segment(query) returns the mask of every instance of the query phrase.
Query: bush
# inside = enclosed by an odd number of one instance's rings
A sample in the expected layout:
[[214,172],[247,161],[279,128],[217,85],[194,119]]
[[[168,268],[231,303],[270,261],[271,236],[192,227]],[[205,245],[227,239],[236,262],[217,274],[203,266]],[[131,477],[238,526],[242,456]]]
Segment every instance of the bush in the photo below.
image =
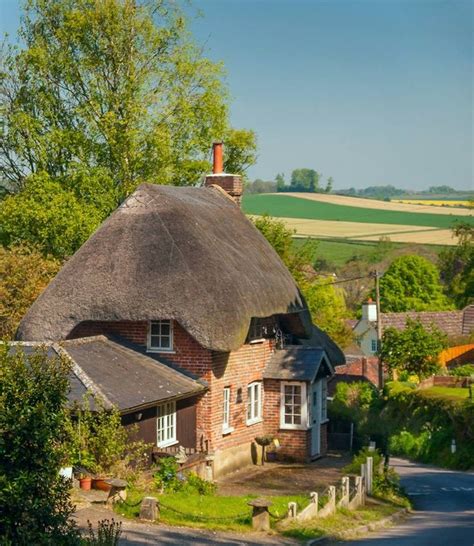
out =
[[71,519],[74,509],[69,497],[70,482],[59,475],[59,471],[65,461],[66,455],[64,447],[66,414],[65,407],[67,401],[69,365],[66,360],[48,357],[46,348],[39,348],[27,356],[19,349],[10,351],[8,345],[4,344],[0,346],[0,429],[2,433],[0,440],[0,543],[20,545],[73,545],[79,543],[79,535]]
[[99,398],[94,399],[95,411],[90,411],[90,401],[87,397],[80,408],[76,408],[68,421],[70,433],[70,440],[68,445],[71,465],[84,467],[93,473],[105,475],[113,473],[117,476],[129,479],[132,462],[137,471],[145,460],[145,454],[147,447],[143,442],[130,442],[130,430],[125,429],[122,425],[119,411],[116,407],[105,408],[102,402]]
[[178,463],[174,457],[165,457],[160,459],[157,470],[153,475],[156,488],[169,492],[174,492],[182,489],[184,480],[181,475],[178,477]]
[[88,537],[83,539],[83,543],[88,546],[117,546],[122,532],[122,524],[113,519],[110,521],[106,519],[98,521],[98,526],[97,535],[95,532],[90,521],[88,521]]
[[185,486],[185,490],[190,490],[190,492],[196,492],[200,495],[214,495],[216,491],[217,487],[215,483],[202,479],[198,475],[194,473],[190,473],[187,478],[187,481]]
[[459,366],[450,370],[449,373],[450,375],[460,377],[467,377],[474,376],[474,364],[464,364],[466,365]]

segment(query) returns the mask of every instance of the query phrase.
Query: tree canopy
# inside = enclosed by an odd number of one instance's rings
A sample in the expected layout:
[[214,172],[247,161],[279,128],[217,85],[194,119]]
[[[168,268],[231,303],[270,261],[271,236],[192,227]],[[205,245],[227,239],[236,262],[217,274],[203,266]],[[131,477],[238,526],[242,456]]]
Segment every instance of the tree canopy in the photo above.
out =
[[386,329],[383,334],[380,355],[381,359],[387,366],[390,372],[396,371],[418,376],[421,379],[436,373],[439,368],[438,356],[443,349],[447,347],[447,336],[434,325],[426,330],[419,320],[407,319],[405,328],[401,331],[391,327]]
[[65,360],[48,357],[46,348],[40,348],[27,357],[21,350],[10,353],[8,345],[0,343],[0,429],[2,433],[0,441],[0,544],[79,545],[80,541],[72,516],[74,509],[69,497],[70,482],[59,475],[59,471],[66,461],[67,454],[65,446],[67,413],[65,408],[69,386],[68,377],[70,366]]
[[[4,46],[2,52],[0,96],[3,118],[0,146],[0,184],[11,195],[0,204],[0,223],[9,220],[1,235],[4,244],[27,240],[41,246],[57,255],[66,256],[75,250],[102,220],[141,182],[194,186],[210,168],[210,143],[222,139],[226,147],[225,170],[242,174],[255,160],[256,144],[254,132],[230,128],[228,110],[228,93],[223,81],[223,66],[205,57],[188,32],[185,18],[175,3],[162,0],[139,2],[135,0],[29,0],[26,4],[19,35],[21,46]],[[52,201],[51,222],[44,215],[27,210],[33,202]],[[70,248],[63,241],[50,243],[62,229],[78,232],[71,237]]]
[[314,323],[324,330],[342,347],[349,345],[352,340],[352,334],[344,320],[350,316],[345,303],[344,291],[331,283],[331,278],[320,276],[315,272],[312,265],[314,261],[317,245],[316,241],[308,240],[300,246],[293,241],[294,232],[287,228],[283,222],[267,216],[263,216],[254,220],[256,226],[271,244],[293,276],[305,298]]
[[440,280],[439,271],[436,266],[424,257],[416,255],[403,255],[394,260],[380,280],[381,310],[385,312],[391,312],[443,310],[453,308],[448,299],[443,293],[443,289]]
[[448,297],[453,299],[458,307],[462,308],[469,304],[474,302],[474,227],[466,223],[457,225],[454,229],[454,235],[458,238],[458,242],[457,246],[444,249],[439,256],[439,266],[441,273],[441,277],[445,284],[445,291]]

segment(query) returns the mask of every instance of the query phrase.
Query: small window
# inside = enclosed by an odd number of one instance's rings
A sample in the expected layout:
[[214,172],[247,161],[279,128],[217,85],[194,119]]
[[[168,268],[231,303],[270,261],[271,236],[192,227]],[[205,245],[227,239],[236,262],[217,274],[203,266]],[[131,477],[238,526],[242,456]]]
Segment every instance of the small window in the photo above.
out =
[[262,392],[262,386],[260,382],[255,382],[248,385],[247,390],[247,425],[248,425],[261,421]]
[[161,405],[157,407],[157,447],[165,447],[177,443],[176,436],[176,403],[173,401]]
[[231,391],[230,387],[225,387],[223,391],[223,433],[230,432],[233,430],[230,425],[230,409]]
[[267,334],[267,328],[264,324],[263,319],[253,318],[251,321],[249,330],[247,338],[247,343],[254,343],[259,341],[263,341]]
[[321,420],[326,422],[327,418],[327,396],[328,394],[327,381],[326,377],[321,380]]
[[305,384],[301,383],[282,383],[281,390],[281,405],[280,424],[281,428],[292,429],[298,429],[305,428],[307,423],[306,406],[306,393]]
[[148,340],[148,350],[160,352],[169,352],[173,351],[173,324],[171,320],[150,321]]
[[379,343],[377,339],[372,339],[371,342],[371,350],[373,353],[377,353],[379,348]]

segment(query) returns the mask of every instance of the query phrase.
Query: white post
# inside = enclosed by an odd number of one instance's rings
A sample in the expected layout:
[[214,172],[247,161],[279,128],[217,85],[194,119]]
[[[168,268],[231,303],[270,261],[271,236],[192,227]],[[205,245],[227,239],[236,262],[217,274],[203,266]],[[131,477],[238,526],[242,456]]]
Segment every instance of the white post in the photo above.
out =
[[372,494],[373,476],[373,457],[367,457],[366,469],[367,471],[367,483],[366,487],[368,496]]
[[452,439],[451,446],[451,452],[452,454],[456,453],[456,450],[457,448],[455,439]]

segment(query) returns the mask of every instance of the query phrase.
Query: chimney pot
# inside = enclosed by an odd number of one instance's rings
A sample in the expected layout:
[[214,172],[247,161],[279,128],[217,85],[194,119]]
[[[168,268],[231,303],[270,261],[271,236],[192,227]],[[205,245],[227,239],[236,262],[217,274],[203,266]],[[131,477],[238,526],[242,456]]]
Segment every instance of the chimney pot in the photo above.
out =
[[213,145],[213,174],[219,174],[223,173],[223,142],[214,142]]

